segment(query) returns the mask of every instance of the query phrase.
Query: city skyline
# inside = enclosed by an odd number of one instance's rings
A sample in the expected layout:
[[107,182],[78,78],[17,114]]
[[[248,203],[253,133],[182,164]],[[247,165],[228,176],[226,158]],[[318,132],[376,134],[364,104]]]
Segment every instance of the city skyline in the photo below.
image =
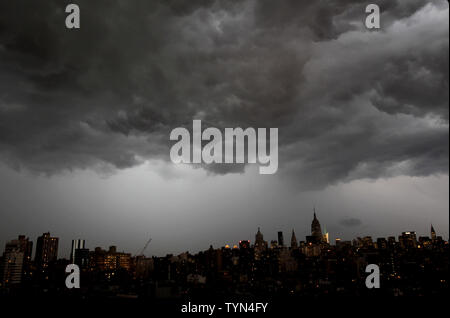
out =
[[[129,253],[133,257],[141,255],[138,251],[127,250],[122,248],[118,245],[112,244],[103,246],[94,244],[86,244],[86,240],[80,237],[70,239],[71,245],[69,252],[69,257],[67,257],[65,248],[58,245],[58,241],[60,241],[60,237],[49,232],[45,232],[38,236],[35,241],[44,236],[47,235],[57,238],[57,251],[64,250],[63,255],[57,253],[58,259],[62,259],[73,260],[72,255],[75,248],[85,248],[91,251],[97,248],[118,248],[118,252]],[[316,216],[316,212],[314,207],[313,218],[310,235],[306,235],[301,239],[296,239],[297,246],[292,246],[292,237],[290,233],[286,233],[286,237],[284,231],[276,231],[277,234],[272,237],[266,233],[265,240],[267,246],[271,247],[271,243],[277,241],[280,248],[280,234],[284,243],[282,246],[290,248],[300,246],[300,242],[306,243],[309,237],[313,237],[317,234],[320,240],[324,239],[321,235],[330,234],[328,231],[322,231],[320,222]],[[192,250],[182,249],[178,252],[168,252],[160,254],[152,254],[148,251],[149,243],[155,239],[151,237],[145,246],[143,255],[150,257],[162,257],[168,255],[175,255],[187,252],[192,253],[196,253],[207,250],[212,246],[214,249],[227,247],[232,248],[238,246],[244,240],[249,242],[252,247],[258,242],[258,235],[261,235],[261,240],[264,233],[259,226],[256,231],[255,239],[247,237],[234,241],[231,240],[219,245],[210,244],[198,250]],[[367,234],[351,238],[341,237],[334,237],[334,239],[329,239],[328,244],[335,245],[338,240],[342,242],[350,242],[353,246],[354,240],[363,239],[369,237],[375,242],[379,239],[383,238],[394,237],[397,242],[399,241],[400,233],[377,237]],[[403,233],[414,233],[418,238],[421,237],[433,238],[433,233],[445,241],[448,241],[448,238],[443,237],[441,233],[435,230],[436,227],[432,224],[430,224],[428,233],[424,234],[411,229],[400,232]],[[36,259],[36,252],[39,245],[38,243],[32,253],[32,259]],[[292,227],[292,233],[293,237],[301,236],[297,234],[296,229]],[[22,233],[18,236],[29,239],[28,235]],[[6,245],[12,240],[12,239],[6,241]],[[320,230],[320,235],[315,233]],[[74,244],[82,244],[75,247]],[[319,224],[317,230],[317,224]]]
[[[211,245],[206,249],[162,256],[146,256],[145,252],[152,240],[148,239],[142,249],[134,253],[122,250],[116,246],[88,248],[84,239],[72,239],[70,259],[58,257],[59,239],[48,232],[38,236],[34,261],[31,256],[33,241],[23,235],[8,242],[0,259],[0,297],[11,295],[38,295],[55,294],[65,299],[122,299],[147,300],[154,304],[162,300],[165,307],[170,302],[174,305],[200,297],[202,299],[219,299],[224,296],[269,297],[272,302],[277,298],[286,305],[296,298],[304,296],[346,295],[361,296],[377,295],[394,296],[408,295],[421,296],[445,293],[448,289],[448,259],[449,242],[443,239],[431,224],[428,236],[419,236],[413,231],[406,231],[397,236],[374,238],[368,236],[358,237],[348,242],[337,238],[333,245],[329,239],[329,233],[321,223],[314,207],[309,234],[303,239],[298,240],[293,228],[290,240],[282,231],[278,231],[276,240],[265,237],[259,226],[253,240],[244,239],[215,248]],[[368,282],[368,268],[372,268],[374,279],[373,283]],[[65,274],[71,268],[74,272],[65,278]],[[68,279],[74,279],[72,286]]]

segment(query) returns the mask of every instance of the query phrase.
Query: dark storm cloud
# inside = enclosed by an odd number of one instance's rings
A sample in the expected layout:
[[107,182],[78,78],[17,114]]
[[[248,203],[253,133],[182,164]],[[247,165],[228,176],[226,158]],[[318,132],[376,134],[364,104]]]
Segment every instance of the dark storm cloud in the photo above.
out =
[[[81,9],[81,29],[68,31],[64,26],[66,1],[42,1],[1,1],[0,6],[0,157],[12,166],[51,174],[65,169],[84,168],[105,169],[130,167],[150,158],[168,159],[170,130],[178,126],[190,127],[193,119],[201,119],[208,125],[218,127],[278,127],[280,135],[280,174],[292,176],[308,188],[321,187],[336,182],[396,175],[426,175],[448,171],[448,6],[446,1],[380,1],[383,31],[369,33],[363,26],[365,4],[358,1],[206,1],[77,1]],[[217,173],[242,172],[243,166],[217,166],[206,166],[209,171]]]
[[340,220],[339,224],[340,224],[346,227],[353,227],[358,226],[362,224],[362,221],[360,219],[356,218],[346,218],[341,220]]

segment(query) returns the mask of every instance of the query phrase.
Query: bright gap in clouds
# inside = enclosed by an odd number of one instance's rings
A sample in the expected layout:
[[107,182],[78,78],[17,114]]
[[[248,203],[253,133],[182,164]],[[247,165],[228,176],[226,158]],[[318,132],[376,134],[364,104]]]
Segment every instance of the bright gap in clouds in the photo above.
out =
[[101,176],[91,171],[75,171],[51,177],[40,177],[14,171],[4,166],[0,168],[1,183],[0,194],[5,221],[0,224],[0,245],[20,234],[29,235],[33,240],[47,230],[60,238],[60,256],[68,256],[71,240],[78,238],[87,239],[87,247],[117,245],[119,250],[135,253],[141,248],[150,235],[153,239],[147,253],[154,255],[176,254],[188,250],[192,252],[207,249],[211,243],[215,247],[231,244],[243,239],[254,240],[254,235],[259,225],[266,240],[276,239],[277,231],[282,230],[288,241],[293,228],[299,240],[304,240],[305,235],[309,235],[313,206],[316,206],[319,220],[329,230],[331,241],[336,238],[351,239],[357,236],[371,235],[374,239],[391,235],[397,236],[403,231],[415,230],[419,235],[428,235],[431,222],[439,234],[447,240],[449,223],[448,204],[449,179],[447,175],[438,175],[426,177],[398,177],[374,180],[359,180],[327,187],[325,190],[301,192],[277,176],[260,176],[255,167],[248,168],[244,174],[234,174],[222,176],[208,175],[204,170],[158,162],[151,162],[137,167],[123,170],[111,176]]

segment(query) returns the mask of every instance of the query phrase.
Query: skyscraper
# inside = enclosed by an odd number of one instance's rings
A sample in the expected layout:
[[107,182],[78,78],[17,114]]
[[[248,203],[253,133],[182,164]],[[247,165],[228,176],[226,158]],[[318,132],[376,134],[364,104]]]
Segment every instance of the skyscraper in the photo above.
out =
[[436,237],[436,233],[434,229],[432,223],[431,226],[431,237],[432,241],[435,241],[437,236]]
[[3,256],[2,272],[1,281],[3,286],[6,286],[20,284],[22,279],[23,263],[24,257],[24,253],[17,247],[5,252]]
[[37,266],[41,269],[47,268],[50,263],[57,260],[58,247],[58,243],[59,239],[56,237],[51,237],[49,232],[45,233],[37,239],[36,250],[35,261]]
[[24,277],[29,275],[31,259],[32,247],[32,241],[31,241],[23,235],[19,235],[18,239],[12,240],[6,243],[3,258],[1,277],[0,276],[3,285],[12,285],[21,283]]
[[19,234],[18,239],[12,240],[6,243],[5,248],[5,253],[7,253],[13,250],[13,249],[17,249],[24,254],[23,265],[23,270],[24,274],[28,275],[30,271],[31,261],[33,242],[29,240],[29,238],[24,235],[20,235]]
[[323,237],[322,236],[322,232],[320,223],[317,218],[316,216],[315,207],[314,209],[314,215],[313,220],[311,226],[311,236],[313,236],[317,241],[318,242],[322,241]]
[[278,233],[278,245],[279,247],[283,247],[284,246],[284,242],[283,233],[284,232],[280,231]]
[[297,240],[295,234],[294,229],[292,230],[291,243],[291,248],[297,248],[298,246]]
[[76,240],[72,240],[72,244],[70,258],[71,263],[78,265],[81,268],[88,268],[90,255],[89,257],[89,249],[85,249],[85,240],[78,239]]
[[76,240],[72,240],[72,244],[70,258],[71,263],[75,263],[76,254],[78,249],[84,249],[85,247],[85,240],[78,239]]
[[261,232],[259,227],[258,226],[258,230],[255,236],[255,243],[254,245],[255,251],[260,252],[261,252],[266,249],[267,249],[267,243],[268,242],[264,241],[263,235]]

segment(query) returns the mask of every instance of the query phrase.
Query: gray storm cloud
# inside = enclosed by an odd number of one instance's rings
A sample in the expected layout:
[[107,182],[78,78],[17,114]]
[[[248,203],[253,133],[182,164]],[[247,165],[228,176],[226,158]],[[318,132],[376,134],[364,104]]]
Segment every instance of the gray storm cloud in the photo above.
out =
[[[448,103],[449,99],[448,70],[449,53],[448,6],[447,1],[379,1],[382,12],[382,30],[369,32],[363,25],[365,5],[358,1],[292,1],[77,1],[81,9],[81,29],[68,31],[64,26],[66,1],[15,1],[0,2],[0,159],[15,168],[50,174],[75,168],[120,169],[137,165],[147,159],[169,159],[169,131],[178,126],[190,126],[195,118],[215,127],[279,127],[280,175],[293,177],[306,188],[319,188],[330,184],[358,179],[400,175],[423,176],[448,172]],[[243,167],[203,166],[214,173],[242,172]]]
[[346,218],[341,220],[340,220],[339,224],[340,224],[347,227],[351,227],[360,226],[362,224],[361,220],[360,220],[356,218]]

